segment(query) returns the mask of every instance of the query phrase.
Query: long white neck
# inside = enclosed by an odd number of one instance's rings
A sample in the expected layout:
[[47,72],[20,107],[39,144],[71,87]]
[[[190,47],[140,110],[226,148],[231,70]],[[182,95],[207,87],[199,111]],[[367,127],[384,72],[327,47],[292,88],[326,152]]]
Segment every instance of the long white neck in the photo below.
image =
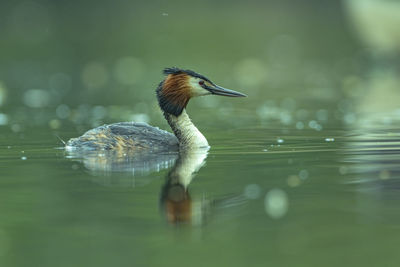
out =
[[165,117],[166,118],[176,137],[178,138],[180,147],[182,149],[202,147],[209,147],[207,140],[191,121],[184,108],[182,112],[178,117],[168,113],[164,113]]

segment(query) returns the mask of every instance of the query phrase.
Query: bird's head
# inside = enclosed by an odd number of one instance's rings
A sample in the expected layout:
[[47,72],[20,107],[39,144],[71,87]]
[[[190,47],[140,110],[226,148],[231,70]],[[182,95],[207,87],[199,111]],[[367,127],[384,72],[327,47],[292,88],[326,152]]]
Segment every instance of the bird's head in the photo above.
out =
[[167,68],[163,71],[166,77],[159,85],[156,92],[158,101],[160,106],[163,111],[178,117],[186,107],[189,101],[192,97],[208,95],[217,95],[235,97],[244,97],[247,95],[221,87],[215,84],[209,79],[202,75],[190,70],[185,70],[173,67],[174,68]]

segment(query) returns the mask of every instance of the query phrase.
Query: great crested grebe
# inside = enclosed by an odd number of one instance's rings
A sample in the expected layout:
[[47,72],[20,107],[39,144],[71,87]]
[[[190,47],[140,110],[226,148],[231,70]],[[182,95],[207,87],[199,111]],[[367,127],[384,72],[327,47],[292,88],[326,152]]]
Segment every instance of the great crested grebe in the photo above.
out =
[[78,138],[73,138],[68,141],[66,145],[66,150],[74,150],[78,149],[89,150],[111,150],[116,149],[150,151],[170,151],[200,147],[208,147],[208,143],[206,139],[191,121],[186,112],[185,109],[189,101],[192,97],[208,95],[212,94],[217,95],[235,97],[245,97],[246,95],[232,90],[226,89],[215,84],[206,77],[191,70],[185,70],[174,67],[164,69],[165,78],[156,89],[156,93],[159,105],[164,114],[164,116],[174,133],[174,135],[168,132],[144,123],[126,122],[116,123],[108,125],[104,125],[88,131]]

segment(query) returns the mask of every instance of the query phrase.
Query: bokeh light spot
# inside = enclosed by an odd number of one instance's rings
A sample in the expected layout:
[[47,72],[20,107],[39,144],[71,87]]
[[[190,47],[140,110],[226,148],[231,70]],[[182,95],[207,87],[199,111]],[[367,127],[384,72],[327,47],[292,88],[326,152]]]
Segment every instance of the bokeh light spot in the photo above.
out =
[[56,109],[56,113],[57,117],[61,119],[65,119],[69,117],[71,113],[70,108],[66,105],[64,104],[59,105]]
[[70,90],[72,85],[71,77],[68,75],[64,73],[56,73],[49,78],[49,85],[51,90],[55,93],[62,96]]
[[6,100],[7,89],[4,83],[0,81],[0,106],[4,105],[4,104]]
[[247,58],[237,64],[236,69],[236,74],[235,76],[241,86],[248,87],[255,87],[259,86],[265,82],[267,78],[267,69],[264,63],[260,60],[251,58]]
[[250,185],[246,185],[246,187],[244,189],[244,196],[249,199],[256,199],[260,197],[261,193],[261,187],[259,185],[255,184],[248,184]]
[[271,217],[275,219],[278,219],[282,217],[287,213],[288,209],[288,198],[286,192],[280,189],[275,188],[277,189],[271,189],[266,195],[264,201],[265,210],[267,214]]
[[137,113],[139,114],[135,114],[131,115],[131,121],[137,122],[141,122],[148,123],[150,120],[149,116],[147,114],[141,113]]
[[143,76],[144,70],[144,66],[140,60],[136,58],[132,57],[123,57],[118,60],[115,65],[114,70],[114,74],[115,78],[119,83],[127,85],[131,85],[137,83]]
[[8,123],[8,116],[6,114],[2,113],[0,113],[0,126],[3,125],[7,125]]
[[301,178],[300,180],[299,176],[295,175],[290,175],[287,180],[287,184],[291,187],[296,187],[300,185],[301,183]]
[[383,180],[385,180],[389,179],[391,175],[390,171],[386,170],[382,170],[379,174],[379,178]]
[[23,98],[24,103],[29,107],[35,108],[39,108],[46,107],[50,101],[50,97],[48,91],[40,89],[29,89],[24,93]]
[[54,130],[60,128],[61,124],[60,120],[56,119],[53,119],[49,121],[49,127]]
[[108,76],[108,72],[104,64],[97,62],[92,62],[87,64],[84,68],[82,72],[82,80],[84,84],[87,88],[92,89],[100,88],[106,85],[109,79]]
[[305,170],[301,170],[299,173],[299,177],[303,180],[307,179],[309,177],[309,173],[308,171],[304,169]]

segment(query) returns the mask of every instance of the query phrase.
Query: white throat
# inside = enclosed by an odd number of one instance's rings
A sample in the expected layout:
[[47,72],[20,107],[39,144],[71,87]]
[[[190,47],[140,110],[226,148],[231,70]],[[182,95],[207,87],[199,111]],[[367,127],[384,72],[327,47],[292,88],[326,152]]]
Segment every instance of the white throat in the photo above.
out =
[[166,113],[164,114],[167,120],[175,135],[179,141],[179,145],[181,149],[204,147],[209,147],[208,143],[206,139],[203,135],[192,122],[187,114],[184,108],[182,112],[179,116],[175,116],[171,114]]

